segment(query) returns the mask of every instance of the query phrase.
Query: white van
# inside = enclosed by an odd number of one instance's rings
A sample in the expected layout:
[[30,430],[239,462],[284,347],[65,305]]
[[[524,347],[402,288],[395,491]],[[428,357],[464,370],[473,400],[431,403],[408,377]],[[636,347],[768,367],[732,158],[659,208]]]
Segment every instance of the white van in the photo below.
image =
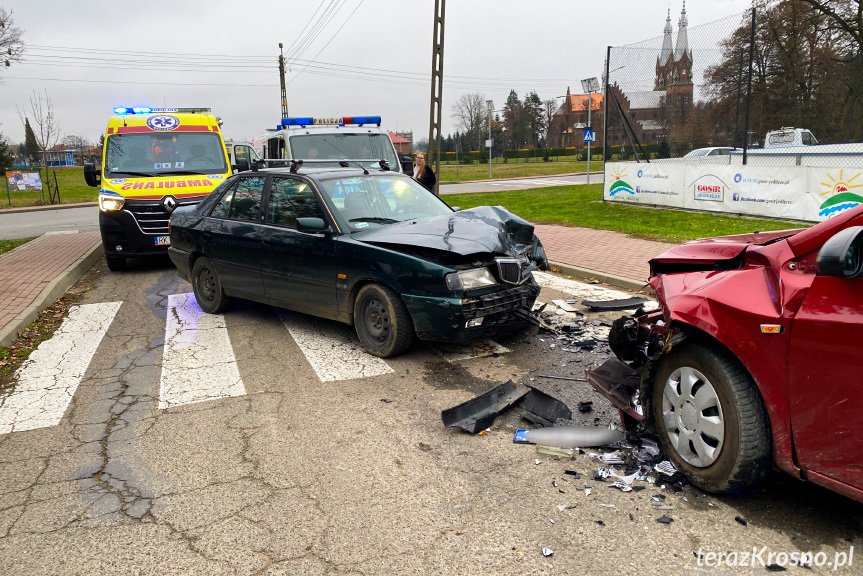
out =
[[380,128],[381,116],[366,116],[361,117],[314,117],[284,118],[276,129],[270,130],[252,141],[252,146],[259,157],[264,160],[296,161],[302,159],[304,167],[331,168],[361,165],[366,168],[377,169],[386,166],[392,171],[412,174],[412,160],[409,156],[399,157],[387,131]]
[[789,127],[784,127],[777,130],[768,131],[765,137],[763,148],[772,148],[794,146],[800,146],[819,145],[818,141],[808,129]]

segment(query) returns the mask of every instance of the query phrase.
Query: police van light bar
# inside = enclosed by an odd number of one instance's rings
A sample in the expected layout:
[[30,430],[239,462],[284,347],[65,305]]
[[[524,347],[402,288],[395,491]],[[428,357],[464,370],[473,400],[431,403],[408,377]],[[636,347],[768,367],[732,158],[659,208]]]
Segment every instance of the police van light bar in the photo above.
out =
[[281,122],[281,126],[298,126],[321,125],[336,125],[340,126],[351,125],[375,124],[381,126],[381,116],[356,116],[354,117],[311,117],[283,118]]
[[118,115],[146,114],[157,113],[167,113],[171,112],[176,113],[207,113],[211,112],[211,108],[200,108],[196,107],[188,108],[161,108],[139,107],[114,107],[114,113]]

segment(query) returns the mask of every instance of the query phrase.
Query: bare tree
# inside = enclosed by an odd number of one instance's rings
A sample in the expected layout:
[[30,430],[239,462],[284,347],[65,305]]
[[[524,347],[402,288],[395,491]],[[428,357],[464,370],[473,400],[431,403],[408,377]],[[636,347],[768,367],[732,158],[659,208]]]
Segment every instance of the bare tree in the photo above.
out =
[[59,125],[53,110],[53,103],[45,90],[44,96],[34,90],[30,98],[30,103],[29,116],[25,115],[21,110],[16,108],[23,125],[32,116],[36,127],[34,131],[37,143],[41,150],[43,159],[43,164],[47,169],[47,151],[58,143],[60,136],[60,132]]
[[485,95],[481,93],[463,94],[452,106],[452,117],[456,122],[456,126],[466,134],[468,138],[475,137],[477,142],[477,149],[482,151],[482,145],[481,141],[482,133],[482,127],[487,115],[487,107]]
[[547,99],[542,101],[545,118],[545,124],[544,139],[546,148],[550,148],[550,135],[552,128],[552,122],[554,114],[557,109],[557,104],[555,99]]
[[0,65],[0,69],[6,67],[10,67],[13,62],[19,62],[23,53],[24,47],[21,38],[23,31],[19,28],[14,26],[14,22],[12,18],[12,11],[7,12],[4,8],[0,8]]

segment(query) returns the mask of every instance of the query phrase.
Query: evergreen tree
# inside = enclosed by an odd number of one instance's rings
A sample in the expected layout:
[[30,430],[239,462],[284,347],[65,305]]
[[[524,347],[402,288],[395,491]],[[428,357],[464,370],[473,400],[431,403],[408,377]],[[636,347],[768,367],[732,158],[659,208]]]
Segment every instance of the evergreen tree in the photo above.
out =
[[11,148],[8,144],[4,136],[0,133],[0,169],[11,168],[13,164],[13,153]]
[[41,151],[40,147],[37,142],[35,134],[29,122],[29,119],[25,119],[25,146],[28,159],[33,159],[37,158]]
[[535,147],[539,141],[545,129],[545,120],[542,101],[535,91],[525,97],[523,105],[524,123],[525,139],[527,144]]

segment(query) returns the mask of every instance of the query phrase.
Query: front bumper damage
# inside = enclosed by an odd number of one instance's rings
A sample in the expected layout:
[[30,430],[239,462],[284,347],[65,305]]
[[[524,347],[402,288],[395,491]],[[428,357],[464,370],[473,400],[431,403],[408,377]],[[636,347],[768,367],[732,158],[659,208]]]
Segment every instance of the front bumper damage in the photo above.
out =
[[479,296],[469,296],[462,299],[418,296],[403,294],[402,296],[412,318],[418,338],[427,341],[455,342],[510,333],[521,330],[532,324],[530,312],[541,288],[531,276],[528,281],[519,286]]
[[653,430],[650,402],[650,388],[661,359],[676,345],[683,341],[686,332],[670,330],[662,312],[656,310],[648,312],[638,312],[634,315],[621,317],[613,323],[609,336],[609,344],[616,357],[608,360],[597,368],[586,370],[586,379],[598,393],[605,397],[620,411],[623,424],[628,431],[633,431],[635,426],[641,422],[648,430]]

